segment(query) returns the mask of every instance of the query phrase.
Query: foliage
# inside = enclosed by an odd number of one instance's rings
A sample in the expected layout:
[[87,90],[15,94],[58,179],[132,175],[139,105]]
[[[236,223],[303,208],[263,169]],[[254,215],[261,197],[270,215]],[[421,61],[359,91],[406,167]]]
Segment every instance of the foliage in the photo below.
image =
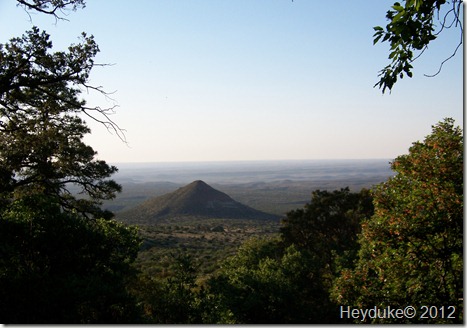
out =
[[357,247],[356,241],[357,235],[360,231],[360,223],[363,218],[370,217],[373,213],[372,197],[367,189],[363,189],[358,193],[350,192],[349,188],[343,188],[332,192],[316,190],[312,192],[311,202],[305,205],[303,209],[299,209],[289,212],[283,222],[280,230],[283,241],[287,245],[295,244],[299,248],[311,253],[322,262],[323,267],[331,268],[333,264],[335,255],[342,255],[347,252],[355,250]]
[[329,298],[329,289],[341,266],[349,265],[355,259],[358,249],[357,236],[361,228],[361,220],[370,217],[373,213],[372,197],[367,189],[363,189],[358,193],[350,192],[349,187],[330,192],[317,190],[312,193],[312,201],[303,208],[289,212],[283,222],[280,230],[282,240],[286,247],[293,244],[312,265],[306,269],[309,271],[308,279],[301,282],[300,289],[303,293],[307,290],[308,296],[315,299],[313,306],[315,317],[309,320],[320,323],[333,322],[338,322],[338,313],[336,305]]
[[[92,111],[79,97],[82,86],[88,87],[87,82],[90,71],[94,65],[93,58],[99,50],[93,39],[83,34],[83,43],[70,46],[68,52],[48,53],[53,46],[47,34],[35,27],[20,38],[15,38],[5,45],[0,45],[0,190],[3,202],[33,194],[45,194],[54,197],[65,210],[75,210],[82,213],[100,216],[107,215],[98,209],[102,200],[113,198],[121,187],[112,180],[106,180],[110,175],[117,171],[117,167],[107,165],[104,161],[94,159],[96,152],[82,141],[83,136],[91,131],[78,115]],[[70,185],[78,186],[85,197],[76,198],[70,191]]]
[[255,323],[269,324],[274,323],[299,323],[308,322],[311,313],[300,306],[303,300],[299,282],[307,274],[306,261],[298,251],[292,246],[283,250],[278,239],[252,239],[241,246],[237,254],[224,262],[218,275],[209,281],[209,291],[221,299],[223,304],[230,310],[236,323],[244,323],[248,324]]
[[90,220],[78,215],[61,211],[60,206],[49,197],[35,194],[16,201],[0,215],[0,237],[2,241],[0,249],[0,320],[4,323],[38,324],[67,323],[125,323],[137,321],[138,315],[132,299],[126,290],[126,286],[135,274],[131,265],[135,258],[139,249],[139,241],[135,228],[128,227],[116,222],[102,219]]
[[[55,323],[138,323],[139,313],[132,296],[127,292],[127,285],[136,276],[132,265],[138,252],[140,242],[135,229],[110,220],[112,213],[100,209],[101,200],[112,199],[121,188],[118,184],[106,178],[118,170],[102,161],[94,159],[96,152],[82,141],[84,134],[91,132],[81,117],[86,115],[118,133],[122,131],[108,118],[113,108],[88,107],[80,95],[85,90],[93,90],[106,95],[102,89],[88,84],[90,71],[95,65],[94,58],[99,50],[93,38],[83,33],[81,43],[71,45],[67,51],[51,52],[52,44],[48,34],[34,27],[21,37],[0,45],[0,305],[0,321],[6,323],[50,324]],[[56,11],[71,5],[73,9],[84,6],[84,1],[78,0],[18,0],[19,4],[38,11],[56,15]],[[83,195],[78,197],[73,193],[75,188]]]
[[144,274],[140,275],[139,279],[133,286],[133,293],[138,299],[139,303],[143,310],[145,322],[155,324],[194,324],[233,323],[229,312],[222,305],[219,298],[211,294],[207,293],[206,289],[197,285],[196,280],[196,270],[193,260],[190,256],[180,253],[174,256],[174,264],[168,277],[162,279]]
[[[454,25],[460,29],[461,35],[460,41],[451,57],[453,57],[462,43],[463,32],[460,12],[462,5],[462,1],[458,0],[454,0],[450,3],[445,0],[404,0],[405,4],[396,2],[387,13],[386,17],[389,22],[385,28],[378,26],[374,27],[375,32],[374,37],[374,45],[378,42],[389,42],[391,46],[389,58],[392,63],[388,65],[379,73],[380,81],[374,85],[382,89],[383,94],[387,88],[391,91],[398,78],[403,78],[404,74],[412,78],[412,62],[422,54],[427,48],[430,42],[436,39],[439,33],[445,28],[449,28]],[[442,6],[450,6],[448,11],[439,19]],[[438,19],[441,27],[439,31],[435,32],[436,21]],[[437,75],[445,61],[441,65]],[[415,53],[419,52],[415,57]]]
[[[463,138],[461,129],[454,126],[453,119],[446,119],[433,127],[432,134],[426,137],[424,142],[415,142],[407,155],[400,156],[392,162],[392,169],[398,174],[376,188],[374,192],[375,215],[363,223],[361,235],[359,241],[361,248],[355,268],[343,270],[335,285],[333,296],[340,304],[363,308],[392,306],[402,308],[409,305],[419,308],[423,306],[456,306],[456,319],[436,318],[421,320],[417,317],[394,322],[455,323],[462,323],[463,311],[462,301],[463,295]],[[386,318],[385,323],[392,322]]]
[[194,270],[188,257],[180,256],[175,260],[176,267],[173,276],[165,279],[156,279],[153,277],[143,276],[135,289],[143,306],[145,314],[149,323],[168,324],[193,323],[194,310],[193,312],[194,294],[191,288],[194,288],[195,282]]
[[[190,255],[194,262],[199,263],[196,274],[200,277],[206,277],[215,272],[222,260],[234,254],[239,246],[245,241],[253,236],[268,236],[277,235],[279,228],[279,222],[235,219],[213,219],[191,218],[175,218],[171,222],[149,226],[139,226],[139,232],[144,241],[134,265],[144,273],[154,277],[165,277],[170,274],[170,269],[175,259],[172,253],[183,250],[184,255]],[[214,231],[221,226],[223,231]]]

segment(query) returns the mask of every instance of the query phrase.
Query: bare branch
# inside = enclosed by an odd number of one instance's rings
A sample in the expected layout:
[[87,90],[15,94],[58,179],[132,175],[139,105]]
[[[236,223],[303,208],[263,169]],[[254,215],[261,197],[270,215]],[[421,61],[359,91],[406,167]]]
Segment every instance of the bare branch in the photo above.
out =
[[456,55],[458,49],[459,49],[463,42],[462,43],[462,38],[461,40],[455,49],[455,51],[447,58],[441,63],[439,68],[437,72],[431,75],[427,74],[424,74],[425,77],[434,77],[438,75],[441,71],[444,64]]
[[[434,77],[438,75],[441,71],[444,64],[448,61],[455,56],[458,50],[463,43],[463,28],[462,23],[459,17],[460,11],[461,2],[460,2],[456,4],[456,0],[453,3],[453,8],[450,9],[445,15],[443,21],[441,25],[441,29],[436,33],[439,34],[445,28],[451,28],[454,24],[455,22],[455,26],[458,27],[459,25],[460,33],[460,38],[459,42],[454,51],[449,57],[442,61],[437,72],[433,74],[424,74],[424,76],[429,77]],[[453,13],[454,17],[451,23],[447,26],[446,25],[446,20],[448,16],[451,13]]]
[[[115,113],[113,109],[119,106],[115,105],[109,108],[103,109],[98,106],[94,107],[82,107],[81,110],[84,114],[93,120],[103,125],[110,133],[114,132],[120,140],[126,144],[128,144],[125,134],[126,130],[121,128],[118,124],[113,121],[109,116]],[[95,111],[104,117],[104,120],[98,119],[96,116],[89,113],[91,111]],[[112,111],[109,113],[107,112]]]
[[[25,36],[11,40],[12,48],[8,43],[5,47],[5,56],[12,60],[5,60],[4,65],[0,67],[0,101],[5,109],[21,103],[21,110],[36,107],[39,100],[47,97],[52,100],[66,105],[68,111],[82,112],[93,120],[105,126],[108,131],[117,135],[120,140],[126,143],[125,131],[109,117],[115,112],[116,105],[107,108],[97,107],[85,107],[85,101],[78,98],[79,93],[94,91],[115,103],[111,96],[113,92],[106,92],[102,86],[93,86],[88,83],[89,75],[93,67],[97,66],[102,67],[115,65],[94,63],[93,58],[99,50],[92,36],[83,35],[82,43],[70,47],[68,53],[62,52],[48,53],[47,50],[51,48],[52,44],[48,42],[48,36],[45,32],[41,33],[36,27]],[[22,58],[18,64],[13,65],[9,64],[18,56]],[[37,95],[33,97],[29,97],[25,93]],[[65,64],[58,64],[63,60]],[[56,92],[59,88],[62,92]]]
[[62,0],[58,1],[44,0],[17,0],[18,4],[22,6],[28,14],[31,21],[31,17],[28,10],[32,11],[36,11],[44,14],[51,15],[57,20],[67,20],[56,13],[59,12],[63,15],[67,15],[64,10],[71,6],[71,10],[76,11],[76,9],[85,7],[85,0],[68,0],[70,1]]

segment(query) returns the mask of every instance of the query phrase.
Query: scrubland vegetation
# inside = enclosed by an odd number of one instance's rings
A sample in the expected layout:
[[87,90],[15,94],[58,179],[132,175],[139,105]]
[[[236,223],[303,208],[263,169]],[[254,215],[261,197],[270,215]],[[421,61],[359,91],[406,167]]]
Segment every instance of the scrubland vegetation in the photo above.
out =
[[223,219],[193,219],[185,218],[184,220],[149,226],[139,226],[140,235],[143,240],[141,249],[135,263],[140,270],[154,276],[165,276],[170,274],[169,268],[173,265],[177,255],[182,253],[189,256],[198,274],[198,278],[203,280],[218,269],[220,261],[235,254],[238,247],[247,240],[254,237],[266,237],[277,236],[279,229],[279,222],[265,222],[253,220]]

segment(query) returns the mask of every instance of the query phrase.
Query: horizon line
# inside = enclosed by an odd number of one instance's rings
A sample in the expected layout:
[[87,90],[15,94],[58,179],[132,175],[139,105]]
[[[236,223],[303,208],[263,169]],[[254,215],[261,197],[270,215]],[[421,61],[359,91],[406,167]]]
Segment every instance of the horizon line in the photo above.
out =
[[371,161],[378,160],[376,161],[389,160],[391,161],[395,159],[393,158],[374,157],[376,158],[330,158],[308,159],[257,159],[223,160],[196,160],[164,161],[106,161],[109,163],[114,165],[121,164],[133,164],[137,165],[160,164],[195,164],[234,163],[249,163],[272,162],[301,162],[324,161]]

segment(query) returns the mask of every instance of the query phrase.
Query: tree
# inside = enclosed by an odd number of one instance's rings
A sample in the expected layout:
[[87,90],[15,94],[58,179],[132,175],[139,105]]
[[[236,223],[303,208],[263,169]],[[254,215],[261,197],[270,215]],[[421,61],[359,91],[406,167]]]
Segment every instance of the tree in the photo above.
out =
[[352,193],[347,187],[332,192],[316,190],[312,192],[312,198],[310,203],[305,205],[304,209],[299,209],[289,212],[283,221],[280,230],[282,240],[286,246],[295,245],[302,251],[318,261],[319,272],[315,272],[315,276],[319,276],[325,291],[331,286],[331,282],[339,267],[345,263],[352,263],[357,254],[358,248],[357,237],[361,230],[361,222],[373,214],[373,200],[369,190],[363,189],[358,193]]
[[35,194],[14,201],[9,208],[0,212],[0,314],[0,322],[7,324],[69,324],[92,323],[138,323],[139,313],[134,300],[128,292],[126,287],[136,275],[132,266],[139,249],[139,239],[136,228],[123,225],[112,220],[99,219],[89,220],[78,214],[63,212],[52,197]]
[[[49,35],[35,27],[20,37],[0,46],[0,307],[0,321],[7,323],[123,323],[138,322],[139,312],[134,300],[127,290],[128,283],[136,276],[132,264],[136,257],[140,244],[136,229],[111,220],[112,213],[100,209],[102,200],[113,198],[121,188],[116,182],[108,179],[118,169],[94,158],[97,153],[82,141],[84,134],[91,132],[81,117],[86,116],[98,121],[121,136],[121,130],[109,117],[114,108],[88,107],[80,96],[83,90],[93,90],[106,95],[103,89],[88,84],[90,70],[95,67],[94,58],[99,50],[93,38],[83,33],[81,43],[71,45],[67,51],[51,52],[52,46]],[[20,4],[39,11],[55,15],[69,5],[84,6],[83,0],[17,0]]]
[[195,303],[195,299],[196,295],[193,289],[195,288],[195,270],[190,256],[179,254],[175,257],[175,261],[172,275],[165,279],[158,280],[152,277],[141,277],[142,286],[136,286],[140,299],[144,305],[146,315],[150,323],[163,324],[185,324],[200,323],[197,314]]
[[246,324],[282,324],[319,322],[319,314],[314,306],[316,299],[302,292],[302,287],[308,276],[310,265],[305,257],[293,246],[283,249],[279,239],[251,239],[243,244],[235,255],[222,263],[220,272],[208,281],[209,291],[216,299],[220,299],[221,306],[227,309],[232,316],[235,323]]
[[352,193],[348,187],[330,192],[317,190],[312,192],[311,202],[305,205],[304,209],[299,209],[289,212],[283,221],[280,230],[282,239],[286,245],[295,244],[301,250],[313,253],[315,257],[319,258],[322,262],[323,267],[332,268],[336,254],[343,255],[344,253],[356,250],[357,242],[357,235],[360,231],[360,223],[364,218],[369,217],[373,214],[373,208],[372,199],[369,190],[363,189],[358,193]]
[[[422,306],[435,306],[438,314],[421,320],[419,314],[415,318],[396,319],[398,318],[375,319],[370,322],[391,323],[415,322],[432,323],[461,323],[463,318],[463,138],[461,129],[454,126],[453,119],[446,119],[433,127],[432,132],[423,142],[415,142],[409,150],[409,154],[397,157],[390,166],[397,174],[374,190],[375,215],[362,223],[362,232],[359,239],[361,247],[355,268],[343,270],[335,285],[332,295],[336,301],[343,305],[361,308],[386,307],[403,308],[410,305],[422,312]],[[447,312],[451,313],[455,307],[455,312],[450,319]],[[444,306],[444,317],[440,314]]]
[[[91,112],[97,111],[105,117],[108,112],[104,109],[86,107],[86,102],[79,98],[83,87],[96,89],[88,85],[89,74],[94,65],[93,57],[97,54],[98,48],[93,38],[83,34],[82,44],[70,45],[68,52],[48,52],[53,47],[48,35],[35,27],[20,38],[15,38],[5,45],[0,45],[0,187],[3,202],[34,193],[45,194],[55,197],[65,210],[75,210],[85,214],[108,216],[99,209],[100,201],[113,198],[121,187],[112,180],[106,180],[110,175],[117,171],[117,167],[107,165],[104,161],[94,159],[96,152],[82,141],[83,135],[91,132],[79,115],[83,113],[92,116]],[[78,191],[88,197],[79,199],[72,195],[71,184],[80,187]],[[113,126],[111,121],[102,121],[108,126]]]
[[308,278],[301,282],[300,289],[305,298],[313,299],[311,307],[316,318],[308,319],[318,323],[335,323],[339,322],[338,310],[336,304],[330,299],[329,294],[333,279],[337,276],[339,268],[353,262],[358,252],[357,236],[361,229],[361,222],[373,214],[372,197],[369,190],[363,189],[358,193],[350,192],[349,187],[330,192],[317,190],[312,193],[312,201],[303,208],[289,212],[283,222],[280,230],[282,241],[286,246],[295,245],[309,264],[308,271]]
[[204,324],[233,323],[231,314],[221,302],[220,297],[209,292],[205,286],[196,284],[196,272],[193,260],[191,256],[180,253],[174,256],[174,263],[168,273],[168,277],[160,278],[146,274],[140,274],[137,281],[132,284],[132,294],[135,295],[143,311],[145,323],[156,324]]
[[[458,44],[453,53],[449,58],[442,62],[437,73],[431,76],[437,75],[441,70],[444,63],[455,55],[462,43],[463,38],[462,17],[461,12],[462,4],[462,0],[452,0],[450,3],[445,0],[404,0],[405,4],[396,2],[387,13],[386,17],[389,22],[385,28],[378,26],[374,27],[375,32],[374,37],[374,45],[378,42],[389,42],[391,46],[389,58],[392,62],[379,72],[380,80],[376,85],[385,93],[386,88],[391,91],[398,78],[403,78],[404,74],[412,78],[412,63],[427,49],[429,44],[445,29],[451,28],[453,26],[458,27],[460,31],[460,39]],[[440,25],[439,31],[435,30],[437,20]],[[445,12],[441,10],[448,7]]]

